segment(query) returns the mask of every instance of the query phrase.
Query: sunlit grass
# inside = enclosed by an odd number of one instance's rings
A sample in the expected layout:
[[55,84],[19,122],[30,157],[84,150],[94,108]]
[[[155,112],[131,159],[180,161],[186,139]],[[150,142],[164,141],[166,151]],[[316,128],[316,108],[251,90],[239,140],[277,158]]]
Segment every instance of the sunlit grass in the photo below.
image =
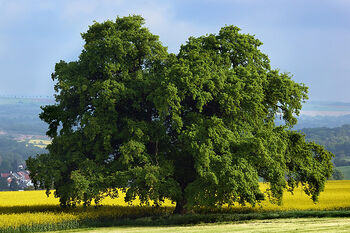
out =
[[300,218],[296,219],[284,219],[262,220],[252,220],[248,222],[240,222],[220,224],[202,224],[187,226],[161,226],[127,227],[123,226],[93,229],[85,228],[85,229],[69,231],[60,231],[60,233],[64,232],[67,233],[71,232],[78,233],[82,233],[86,232],[91,233],[110,233],[114,232],[143,233],[149,232],[160,233],[168,233],[179,232],[183,233],[188,232],[188,233],[199,232],[213,233],[242,232],[282,232],[286,233],[291,232],[316,232],[316,231],[333,233],[336,232],[348,232],[350,228],[350,218]]

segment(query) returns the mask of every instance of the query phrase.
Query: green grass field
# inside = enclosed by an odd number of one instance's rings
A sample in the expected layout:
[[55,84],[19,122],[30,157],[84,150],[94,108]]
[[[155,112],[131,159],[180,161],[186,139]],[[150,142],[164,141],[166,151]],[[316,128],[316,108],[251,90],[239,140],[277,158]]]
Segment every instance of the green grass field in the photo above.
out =
[[140,233],[150,232],[157,233],[186,232],[207,232],[211,233],[232,232],[350,232],[350,218],[301,218],[299,219],[285,219],[263,220],[253,220],[235,223],[207,224],[203,224],[191,226],[144,227],[118,227],[81,229],[77,230],[59,231],[54,233],[80,233],[84,232],[91,233]]
[[344,180],[350,180],[350,166],[340,166],[342,167],[337,167],[344,175]]

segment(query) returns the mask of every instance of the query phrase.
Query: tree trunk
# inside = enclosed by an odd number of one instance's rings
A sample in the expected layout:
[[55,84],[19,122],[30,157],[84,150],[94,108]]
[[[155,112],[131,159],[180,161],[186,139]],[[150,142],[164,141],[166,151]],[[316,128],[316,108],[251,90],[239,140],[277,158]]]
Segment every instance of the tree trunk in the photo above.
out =
[[176,202],[176,206],[174,212],[172,213],[177,214],[185,214],[187,213],[187,209],[185,207],[187,201],[183,198],[182,200]]
[[185,191],[184,191],[186,186],[183,183],[181,186],[182,195],[181,193],[181,200],[180,198],[177,202],[176,200],[176,206],[174,212],[174,214],[186,214],[187,212],[187,208],[185,208],[185,206],[187,203],[187,201],[185,195]]

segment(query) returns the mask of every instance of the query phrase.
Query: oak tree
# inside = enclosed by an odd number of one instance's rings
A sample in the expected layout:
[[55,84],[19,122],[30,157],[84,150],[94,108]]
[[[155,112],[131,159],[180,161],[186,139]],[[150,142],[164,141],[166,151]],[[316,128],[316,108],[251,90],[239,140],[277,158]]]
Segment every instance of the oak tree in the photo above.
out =
[[[55,190],[55,196],[59,197],[62,206],[73,206],[81,202],[88,205],[93,201],[97,203],[106,196],[117,197],[120,192],[126,192],[125,200],[129,202],[138,197],[144,205],[152,201],[157,206],[167,198],[176,203],[175,213],[184,213],[187,209],[199,206],[220,206],[224,204],[256,204],[267,196],[272,202],[281,203],[283,190],[291,191],[298,185],[302,185],[305,192],[316,202],[327,179],[332,173],[331,154],[317,144],[305,141],[304,135],[291,129],[307,97],[307,87],[292,80],[290,75],[271,68],[268,56],[258,50],[262,43],[252,35],[240,33],[240,29],[234,26],[224,26],[218,33],[197,37],[190,37],[177,54],[169,53],[156,36],[143,26],[145,20],[139,16],[131,16],[101,23],[95,22],[82,37],[86,43],[77,61],[57,63],[52,78],[55,82],[56,104],[43,107],[40,118],[49,124],[48,136],[52,138],[52,143],[47,147],[48,153],[28,159],[27,164],[36,187]],[[269,189],[263,194],[259,188],[259,176],[269,183]],[[277,115],[284,119],[284,125],[277,126],[274,122]]]

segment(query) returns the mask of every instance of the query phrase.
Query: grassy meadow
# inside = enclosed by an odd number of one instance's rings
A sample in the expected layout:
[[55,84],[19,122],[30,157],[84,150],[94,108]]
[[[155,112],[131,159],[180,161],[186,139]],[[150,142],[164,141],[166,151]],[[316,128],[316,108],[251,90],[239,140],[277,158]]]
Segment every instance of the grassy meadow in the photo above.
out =
[[[338,216],[337,211],[341,212],[340,216],[350,216],[350,181],[328,181],[326,187],[325,192],[321,193],[319,201],[316,205],[304,194],[300,188],[294,191],[294,195],[287,193],[284,196],[282,206],[277,206],[264,201],[261,205],[254,207],[240,207],[224,208],[220,210],[221,216],[214,211],[208,215],[199,215],[193,214],[187,217],[175,216],[170,216],[175,206],[170,201],[166,201],[162,207],[140,207],[138,201],[134,201],[133,205],[129,205],[123,201],[124,196],[122,194],[116,199],[106,199],[102,202],[103,206],[97,208],[92,206],[87,208],[79,207],[72,209],[64,210],[60,208],[58,200],[51,195],[47,198],[44,191],[32,191],[0,192],[0,232],[23,232],[44,231],[75,228],[79,228],[85,226],[106,226],[115,224],[120,225],[160,225],[169,224],[173,225],[206,222],[228,221],[275,218],[313,216],[315,212],[317,217],[325,217]],[[261,184],[262,189],[266,189],[266,184]]]
[[68,233],[70,232],[81,233],[85,232],[90,233],[144,233],[148,232],[159,233],[167,233],[180,232],[184,233],[188,232],[190,233],[197,232],[216,233],[239,232],[282,232],[327,232],[331,233],[338,232],[348,232],[350,228],[350,218],[301,218],[297,219],[282,219],[245,221],[233,223],[205,224],[200,224],[193,226],[167,226],[129,227],[121,226],[117,227],[99,228],[91,229],[87,228],[79,230],[60,231],[55,233],[62,233],[60,232]]

